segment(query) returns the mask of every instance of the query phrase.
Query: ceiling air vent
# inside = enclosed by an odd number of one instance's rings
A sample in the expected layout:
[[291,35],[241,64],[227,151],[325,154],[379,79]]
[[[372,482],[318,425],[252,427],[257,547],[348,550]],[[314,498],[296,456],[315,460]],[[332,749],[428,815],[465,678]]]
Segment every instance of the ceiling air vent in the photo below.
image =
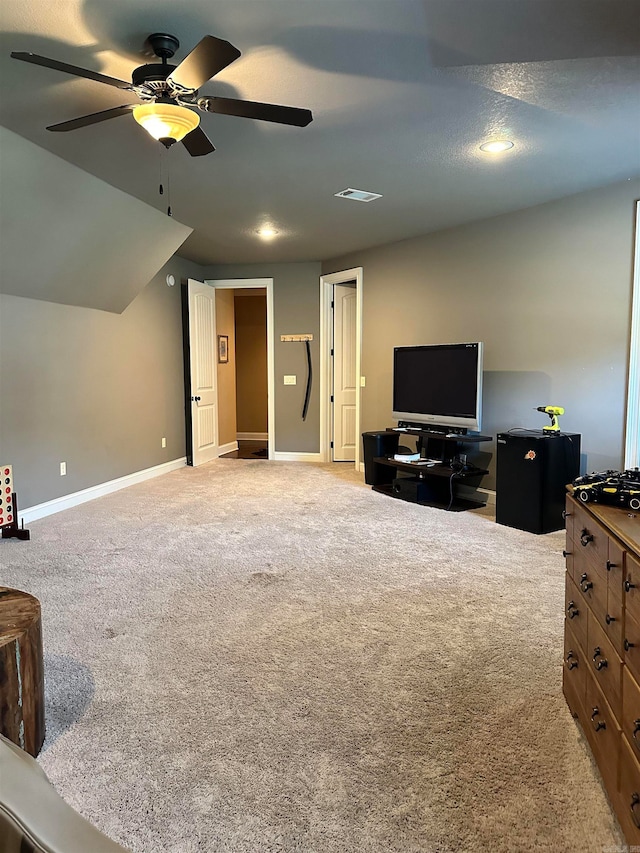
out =
[[336,197],[344,198],[364,202],[369,202],[382,197],[382,195],[357,189],[348,188],[335,194]]

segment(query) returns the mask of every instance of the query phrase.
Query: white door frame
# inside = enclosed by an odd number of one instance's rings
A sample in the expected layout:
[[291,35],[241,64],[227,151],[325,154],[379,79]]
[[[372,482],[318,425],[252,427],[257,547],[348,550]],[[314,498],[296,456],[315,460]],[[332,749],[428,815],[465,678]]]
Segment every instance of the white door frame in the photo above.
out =
[[355,424],[356,435],[355,466],[356,470],[360,470],[361,462],[361,444],[360,440],[361,426],[361,388],[362,384],[361,369],[363,285],[363,267],[359,267],[320,276],[320,457],[323,462],[331,462],[331,407],[330,403],[331,385],[331,361],[332,317],[331,304],[334,284],[344,284],[356,281],[356,381]]
[[[261,288],[266,289],[267,353],[268,404],[267,411],[268,421],[267,425],[268,439],[268,459],[274,459],[275,445],[275,378],[274,339],[274,315],[273,278],[260,278],[258,279],[245,279],[205,280],[205,283],[215,289],[238,289]],[[217,404],[216,413],[220,412]]]

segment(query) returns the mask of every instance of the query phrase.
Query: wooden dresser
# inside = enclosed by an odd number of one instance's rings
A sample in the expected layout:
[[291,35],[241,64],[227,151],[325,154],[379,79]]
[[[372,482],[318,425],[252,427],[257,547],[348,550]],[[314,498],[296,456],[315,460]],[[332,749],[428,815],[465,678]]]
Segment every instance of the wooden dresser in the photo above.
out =
[[581,505],[568,494],[566,502],[566,565],[565,636],[563,682],[564,694],[570,709],[581,725],[599,768],[608,794],[629,845],[640,845],[640,513],[597,504]]

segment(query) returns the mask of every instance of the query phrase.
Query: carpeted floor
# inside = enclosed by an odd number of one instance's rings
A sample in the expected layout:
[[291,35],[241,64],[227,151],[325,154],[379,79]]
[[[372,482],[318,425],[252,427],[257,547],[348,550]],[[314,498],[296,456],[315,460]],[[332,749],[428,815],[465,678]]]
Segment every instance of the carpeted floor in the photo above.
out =
[[561,695],[564,589],[563,533],[535,536],[494,524],[486,512],[447,513],[375,494],[350,467],[222,459],[197,469],[186,468],[31,524],[32,542],[2,541],[0,583],[28,590],[41,600],[44,626],[48,735],[40,761],[62,796],[105,832],[137,853],[210,851],[304,853],[597,851],[623,843],[588,753]]

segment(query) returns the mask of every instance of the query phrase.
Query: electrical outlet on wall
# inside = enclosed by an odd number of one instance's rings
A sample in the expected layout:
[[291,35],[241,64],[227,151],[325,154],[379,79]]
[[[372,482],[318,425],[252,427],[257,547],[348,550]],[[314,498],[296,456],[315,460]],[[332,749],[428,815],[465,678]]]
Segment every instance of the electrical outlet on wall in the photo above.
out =
[[60,462],[60,475],[64,477],[67,473],[66,462]]
[[166,448],[167,444],[166,441],[166,437],[162,437],[161,442],[161,446],[162,448]]
[[296,385],[297,380],[297,376],[295,375],[284,375],[284,385]]

